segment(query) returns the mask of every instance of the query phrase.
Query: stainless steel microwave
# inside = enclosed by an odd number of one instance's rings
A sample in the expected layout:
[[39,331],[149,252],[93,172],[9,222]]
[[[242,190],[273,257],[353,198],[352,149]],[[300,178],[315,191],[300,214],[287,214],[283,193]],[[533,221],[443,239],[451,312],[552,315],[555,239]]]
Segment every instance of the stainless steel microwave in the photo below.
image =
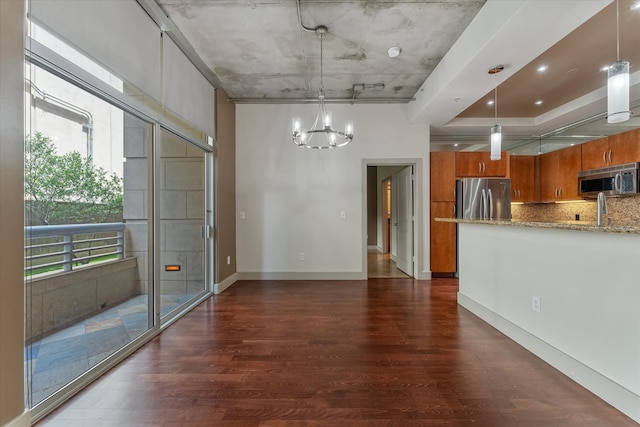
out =
[[639,163],[631,163],[627,164],[578,172],[578,179],[580,195],[587,197],[596,196],[599,192],[603,192],[608,196],[630,195],[638,193],[638,175]]

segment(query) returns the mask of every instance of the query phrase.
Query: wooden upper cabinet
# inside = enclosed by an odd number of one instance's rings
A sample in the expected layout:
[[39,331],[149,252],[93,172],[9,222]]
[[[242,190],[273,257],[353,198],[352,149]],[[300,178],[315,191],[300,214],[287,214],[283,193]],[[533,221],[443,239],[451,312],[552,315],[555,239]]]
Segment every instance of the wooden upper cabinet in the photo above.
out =
[[582,154],[581,170],[585,170],[594,169],[608,166],[608,160],[607,155],[609,152],[609,142],[607,137],[602,138],[581,144]]
[[581,169],[581,149],[580,145],[576,145],[565,148],[558,151],[559,159],[559,165],[560,169],[559,174],[559,181],[560,195],[559,200],[580,200],[578,181],[578,173]]
[[543,202],[551,202],[565,200],[579,200],[578,185],[577,175],[581,167],[581,146],[578,145],[545,154],[540,156],[540,200]]
[[586,170],[618,165],[635,162],[640,162],[640,128],[628,131],[582,144],[582,170]]
[[539,200],[539,191],[538,176],[536,168],[536,156],[510,156],[510,173],[512,188],[512,201],[525,202],[535,202]]
[[501,153],[501,160],[491,161],[489,152],[457,152],[455,162],[456,177],[505,177],[509,176],[509,155],[506,151]]
[[446,201],[455,202],[455,197],[456,176],[455,173],[455,152],[434,152],[430,154],[430,183],[431,201]]
[[552,152],[540,155],[540,202],[553,202],[557,200],[558,196],[559,166],[559,158],[558,151]]
[[617,165],[635,162],[640,162],[640,129],[634,129],[629,131],[614,135],[609,136],[609,147],[611,154],[611,160],[610,165]]

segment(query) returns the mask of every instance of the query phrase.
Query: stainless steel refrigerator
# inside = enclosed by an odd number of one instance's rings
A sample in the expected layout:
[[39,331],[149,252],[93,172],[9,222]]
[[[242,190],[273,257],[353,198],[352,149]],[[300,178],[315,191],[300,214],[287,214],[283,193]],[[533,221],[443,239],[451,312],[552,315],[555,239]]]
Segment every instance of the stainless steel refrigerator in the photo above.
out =
[[464,178],[456,181],[456,207],[457,217],[462,219],[495,220],[511,220],[511,180],[506,178]]

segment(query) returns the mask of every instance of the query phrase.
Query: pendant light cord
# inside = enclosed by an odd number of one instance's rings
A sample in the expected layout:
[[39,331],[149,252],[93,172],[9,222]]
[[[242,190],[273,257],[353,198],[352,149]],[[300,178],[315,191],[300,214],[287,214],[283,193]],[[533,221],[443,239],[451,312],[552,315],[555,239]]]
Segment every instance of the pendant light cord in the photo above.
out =
[[496,123],[497,123],[497,108],[498,104],[497,93],[497,84],[494,89],[494,115]]
[[618,0],[616,0],[616,39],[617,57],[617,61],[620,61],[620,51],[619,53],[620,47],[620,42],[619,17],[619,4]]

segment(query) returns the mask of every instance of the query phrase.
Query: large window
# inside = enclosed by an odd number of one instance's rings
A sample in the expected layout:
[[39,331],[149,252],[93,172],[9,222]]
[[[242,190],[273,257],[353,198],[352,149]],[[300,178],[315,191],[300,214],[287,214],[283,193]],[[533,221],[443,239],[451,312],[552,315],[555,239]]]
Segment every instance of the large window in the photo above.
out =
[[175,114],[170,114],[141,90],[90,59],[50,32],[32,23],[29,34],[37,44],[38,55],[27,55],[25,87],[26,110],[25,149],[25,258],[26,332],[25,355],[26,402],[36,420],[137,347],[206,296],[211,288],[213,201],[212,192],[212,147],[204,143],[203,132]]
[[25,146],[25,287],[27,306],[26,332],[27,402],[34,407],[56,393],[153,327],[151,275],[149,199],[150,177],[148,173],[153,132],[151,124],[32,64],[26,84],[26,95],[29,108]]

